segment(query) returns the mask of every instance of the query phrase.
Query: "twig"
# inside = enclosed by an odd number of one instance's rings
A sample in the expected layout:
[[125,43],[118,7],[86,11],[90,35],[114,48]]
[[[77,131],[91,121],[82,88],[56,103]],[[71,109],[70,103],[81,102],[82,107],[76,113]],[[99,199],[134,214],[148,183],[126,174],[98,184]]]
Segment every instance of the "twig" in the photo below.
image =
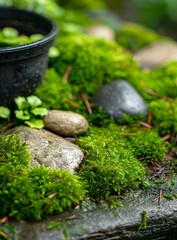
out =
[[120,133],[121,136],[133,136],[137,133]]
[[93,112],[89,102],[85,96],[83,92],[80,93],[80,94],[83,101],[86,107],[89,114],[90,116]]
[[48,199],[51,199],[57,195],[57,192],[55,192],[47,196]]
[[164,141],[165,141],[171,138],[171,134],[167,134],[167,135],[161,138],[163,142]]
[[8,216],[3,217],[0,221],[0,224],[2,224],[8,221],[9,220]]
[[1,231],[0,232],[0,236],[5,237],[3,238],[8,239],[9,238],[7,234]]
[[150,126],[152,122],[152,112],[150,111],[148,111],[147,122]]
[[160,202],[162,198],[162,189],[160,189],[160,191],[158,201],[158,205],[160,205]]
[[151,128],[153,127],[149,124],[145,122],[139,121],[137,121],[137,123],[147,128]]
[[69,65],[66,70],[63,78],[63,82],[66,83],[67,82],[71,72],[72,68],[73,67]]
[[76,107],[77,109],[78,105],[78,104],[68,99],[64,99],[64,101],[65,101],[71,105],[72,107]]
[[165,96],[163,96],[148,88],[144,88],[144,91],[152,95],[163,99],[169,101],[173,101],[173,99],[169,97]]

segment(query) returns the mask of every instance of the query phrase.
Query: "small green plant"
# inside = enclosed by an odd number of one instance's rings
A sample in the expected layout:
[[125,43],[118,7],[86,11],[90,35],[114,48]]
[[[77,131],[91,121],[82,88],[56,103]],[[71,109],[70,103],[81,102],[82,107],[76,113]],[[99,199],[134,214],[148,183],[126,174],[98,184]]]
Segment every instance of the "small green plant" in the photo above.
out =
[[[16,119],[16,123],[19,124],[24,123],[32,128],[43,128],[44,126],[44,124],[42,118],[43,117],[47,115],[48,111],[46,108],[41,106],[42,105],[42,101],[36,96],[32,95],[25,98],[20,96],[16,98],[15,98],[14,102],[15,101],[17,108],[14,112]],[[0,107],[0,118],[10,121],[10,117],[11,111],[7,107],[1,106]]]
[[147,214],[146,210],[143,210],[141,214],[142,216],[141,224],[140,225],[138,229],[139,230],[146,229],[147,227]]
[[48,111],[46,108],[42,107],[41,106],[42,102],[37,96],[31,95],[33,96],[24,97],[18,96],[20,97],[15,98],[15,102],[17,106],[17,108],[19,109],[15,110],[15,115],[19,122],[24,123],[33,128],[43,128],[44,126],[43,120],[41,118],[47,115]]
[[39,40],[44,37],[40,34],[34,34],[30,36],[29,36],[22,34],[20,35],[17,29],[16,28],[8,27],[4,27],[0,32],[0,46],[3,47],[14,46],[18,45],[25,44],[35,41]]

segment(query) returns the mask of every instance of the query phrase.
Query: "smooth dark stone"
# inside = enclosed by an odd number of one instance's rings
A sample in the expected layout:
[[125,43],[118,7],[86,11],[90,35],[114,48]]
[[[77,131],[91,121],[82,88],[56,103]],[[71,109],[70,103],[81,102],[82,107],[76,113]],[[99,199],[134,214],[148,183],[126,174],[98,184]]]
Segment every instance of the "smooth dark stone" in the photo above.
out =
[[139,113],[146,115],[147,113],[147,105],[143,99],[130,83],[124,80],[116,80],[112,82],[113,83],[103,85],[93,97],[92,100],[96,105],[96,107],[102,107],[106,113],[116,119],[118,119],[122,118],[123,114],[135,115]]

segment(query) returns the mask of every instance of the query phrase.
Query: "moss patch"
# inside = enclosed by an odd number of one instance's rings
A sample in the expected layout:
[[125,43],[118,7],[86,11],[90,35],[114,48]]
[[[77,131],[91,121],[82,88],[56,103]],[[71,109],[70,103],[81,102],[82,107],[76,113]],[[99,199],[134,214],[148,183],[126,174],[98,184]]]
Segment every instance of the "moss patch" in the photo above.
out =
[[14,135],[9,135],[5,137],[0,136],[0,154],[1,158],[0,165],[0,205],[4,207],[0,209],[0,217],[7,216],[18,220],[23,219],[35,219],[39,220],[42,218],[55,213],[60,213],[68,210],[80,203],[83,199],[85,194],[85,190],[83,190],[83,184],[80,182],[78,177],[65,170],[53,170],[44,166],[36,167],[29,167],[29,163],[31,158],[26,144],[21,144],[18,137]]
[[135,135],[127,137],[127,139],[133,149],[133,153],[135,157],[142,161],[146,162],[157,161],[155,162],[162,161],[163,161],[166,155],[166,150],[167,152],[166,145],[167,145],[159,136],[157,131],[152,129],[147,129],[145,130],[140,130],[135,133]]
[[[101,129],[92,127],[89,135],[78,139],[78,143],[85,153],[85,161],[79,173],[83,180],[86,181],[88,193],[91,198],[95,200],[106,197],[113,194],[119,195],[121,192],[125,192],[131,189],[137,188],[141,183],[145,174],[145,170],[139,161],[134,157],[128,142],[119,136],[120,129],[117,126],[117,131],[111,131],[111,128],[103,128]],[[114,130],[116,129],[114,125]]]
[[118,78],[131,78],[130,69],[131,67],[131,72],[138,67],[132,56],[128,53],[120,46],[114,42],[107,42],[106,40],[90,36],[84,35],[77,35],[71,36],[59,37],[56,45],[60,52],[60,56],[53,60],[51,58],[51,64],[61,76],[65,76],[64,75],[69,65],[72,69],[68,81],[75,88],[79,88],[76,90],[81,90],[89,94],[93,94],[103,84],[111,81]]
[[177,99],[175,99],[172,101],[167,101],[163,99],[160,99],[152,101],[149,104],[149,108],[152,114],[152,123],[153,125],[158,127],[158,130],[161,135],[169,134],[175,132],[177,132]]

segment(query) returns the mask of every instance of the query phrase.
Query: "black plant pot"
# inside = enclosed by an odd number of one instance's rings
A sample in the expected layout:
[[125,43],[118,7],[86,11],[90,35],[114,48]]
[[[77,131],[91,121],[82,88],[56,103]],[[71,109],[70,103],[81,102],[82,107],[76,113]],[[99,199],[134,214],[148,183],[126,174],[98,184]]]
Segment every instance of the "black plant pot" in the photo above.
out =
[[39,33],[45,35],[42,39],[31,43],[13,47],[1,47],[0,50],[0,105],[9,107],[10,108],[13,106],[14,98],[18,96],[27,96],[32,94],[37,86],[37,85],[41,83],[44,77],[44,74],[48,64],[48,50],[53,44],[58,31],[56,24],[50,20],[45,17],[35,13],[17,9],[11,8],[0,7],[0,28],[6,26],[15,27],[21,33],[28,35]]

